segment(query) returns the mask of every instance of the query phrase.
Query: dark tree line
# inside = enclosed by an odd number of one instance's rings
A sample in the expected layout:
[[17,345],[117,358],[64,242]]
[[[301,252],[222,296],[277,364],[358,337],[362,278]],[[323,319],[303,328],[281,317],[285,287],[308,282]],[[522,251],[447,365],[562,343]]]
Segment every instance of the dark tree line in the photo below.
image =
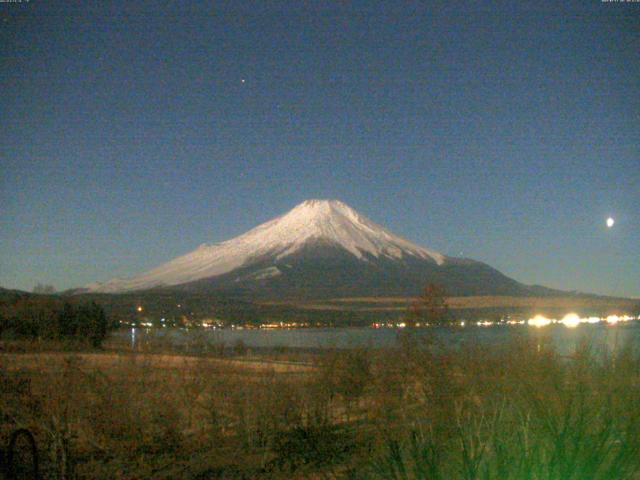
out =
[[114,327],[107,318],[103,308],[94,302],[77,305],[50,298],[25,297],[10,304],[4,304],[0,309],[0,337],[9,338],[76,339],[88,341],[95,347],[99,347],[107,334]]

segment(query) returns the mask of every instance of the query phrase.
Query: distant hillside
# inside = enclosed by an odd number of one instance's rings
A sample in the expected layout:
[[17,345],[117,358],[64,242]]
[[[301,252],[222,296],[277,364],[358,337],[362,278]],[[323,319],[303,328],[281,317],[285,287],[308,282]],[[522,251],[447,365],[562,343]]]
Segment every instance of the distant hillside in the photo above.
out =
[[[259,324],[277,321],[297,321],[339,326],[356,325],[368,325],[374,321],[395,320],[403,318],[413,297],[361,297],[351,298],[248,301],[244,298],[215,293],[183,291],[156,290],[152,291],[117,294],[100,294],[90,293],[73,296],[83,301],[92,300],[104,306],[111,318],[128,321],[145,321],[163,318],[175,320],[213,318],[223,320],[228,323],[248,323]],[[501,296],[449,297],[448,301],[453,318],[477,319],[498,319],[508,315],[529,318],[539,313],[555,317],[561,317],[572,311],[585,316],[630,313],[640,314],[640,306],[637,300],[583,295],[544,297]]]
[[0,301],[5,300],[28,296],[33,295],[32,293],[20,290],[12,289],[7,289],[0,286]]

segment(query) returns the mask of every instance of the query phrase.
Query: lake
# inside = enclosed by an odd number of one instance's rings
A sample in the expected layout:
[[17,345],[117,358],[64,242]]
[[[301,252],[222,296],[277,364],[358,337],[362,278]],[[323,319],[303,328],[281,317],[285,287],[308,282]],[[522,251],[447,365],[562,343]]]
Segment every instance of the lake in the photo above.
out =
[[[392,347],[396,345],[399,337],[407,329],[358,327],[354,328],[253,329],[194,329],[188,330],[171,328],[161,329],[143,329],[139,328],[117,331],[113,335],[126,342],[135,350],[146,343],[161,343],[184,347],[188,351],[190,345],[223,345],[231,347],[241,341],[249,348],[273,348],[284,347],[289,348],[312,349],[367,347]],[[562,353],[569,353],[583,342],[587,341],[597,348],[605,347],[612,349],[630,342],[640,342],[640,321],[632,321],[611,325],[603,322],[596,324],[581,324],[574,328],[568,328],[560,323],[539,327],[528,325],[515,325],[471,326],[451,328],[447,327],[433,327],[414,330],[418,336],[434,335],[452,348],[471,341],[485,345],[500,344],[515,338],[532,338],[542,342],[550,341]]]

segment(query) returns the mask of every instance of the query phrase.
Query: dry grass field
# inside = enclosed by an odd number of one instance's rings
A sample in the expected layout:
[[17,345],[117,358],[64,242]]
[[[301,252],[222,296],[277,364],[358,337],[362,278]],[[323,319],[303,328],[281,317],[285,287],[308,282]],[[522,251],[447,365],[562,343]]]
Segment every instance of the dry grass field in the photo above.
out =
[[281,479],[514,479],[636,479],[640,470],[640,352],[633,344],[612,352],[594,352],[584,345],[568,357],[558,355],[545,339],[528,340],[520,338],[499,346],[485,347],[471,342],[454,350],[438,347],[436,338],[406,332],[394,348],[374,350],[357,349],[319,353],[312,358],[312,365],[239,358],[188,357],[170,353],[80,352],[36,352],[8,353],[7,345],[1,345],[0,366],[0,445],[5,445],[10,432],[23,427],[35,433],[44,479]]
[[[310,364],[279,361],[267,359],[226,359],[180,355],[162,354],[133,354],[106,352],[97,353],[79,352],[72,355],[85,370],[100,369],[112,370],[120,368],[126,364],[141,364],[150,369],[177,369],[182,370],[196,368],[217,368],[251,372],[302,373],[311,371],[314,367]],[[37,370],[42,368],[62,370],[65,363],[69,359],[69,354],[62,352],[45,352],[41,353],[5,354],[0,353],[0,365],[4,365],[7,371]]]

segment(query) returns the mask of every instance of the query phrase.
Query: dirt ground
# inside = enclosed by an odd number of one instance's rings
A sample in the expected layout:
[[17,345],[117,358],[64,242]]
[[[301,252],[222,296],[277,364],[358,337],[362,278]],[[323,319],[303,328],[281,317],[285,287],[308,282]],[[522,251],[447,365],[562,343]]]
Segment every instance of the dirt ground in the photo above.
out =
[[44,368],[54,368],[63,364],[67,358],[74,357],[80,360],[84,368],[93,368],[110,369],[126,363],[136,363],[153,368],[176,369],[195,367],[199,365],[204,365],[223,368],[228,367],[237,370],[283,373],[303,373],[311,371],[315,368],[309,364],[259,359],[225,359],[167,354],[116,353],[112,352],[92,353],[48,352],[44,353],[12,353],[0,354],[0,364],[9,371],[30,370]]

